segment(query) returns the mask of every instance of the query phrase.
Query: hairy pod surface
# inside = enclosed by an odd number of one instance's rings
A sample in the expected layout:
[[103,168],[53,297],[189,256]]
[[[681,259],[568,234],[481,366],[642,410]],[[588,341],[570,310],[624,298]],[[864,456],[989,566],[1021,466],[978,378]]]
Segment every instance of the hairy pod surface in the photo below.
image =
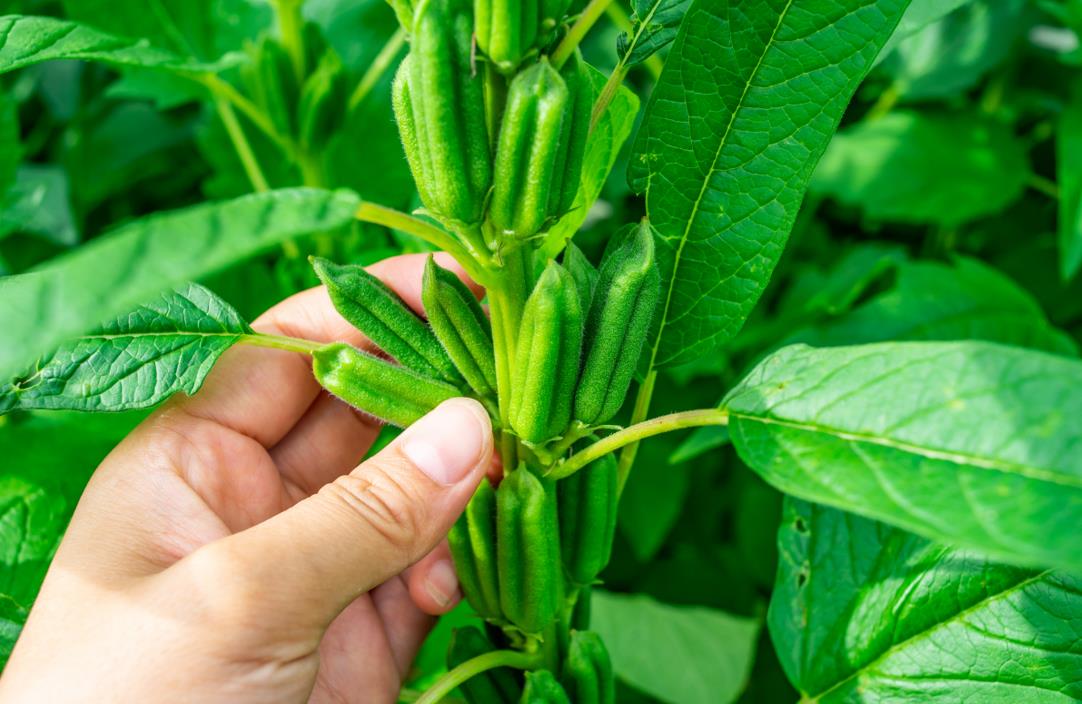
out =
[[576,585],[591,585],[610,559],[616,525],[618,500],[618,471],[615,456],[607,455],[557,483],[561,545],[561,554],[569,580]]
[[347,321],[363,333],[378,347],[404,366],[428,377],[441,378],[456,385],[462,381],[452,362],[432,331],[390,288],[359,265],[338,265],[322,258],[313,258],[312,263],[317,275],[326,287],[334,307]]
[[590,308],[599,275],[597,270],[581,250],[572,242],[568,242],[563,255],[562,265],[570,274],[575,283],[579,297],[581,310],[588,312]]
[[553,674],[547,670],[538,670],[526,674],[525,685],[521,700],[522,704],[571,704],[568,694]]
[[[470,704],[514,704],[519,701],[523,689],[515,672],[506,666],[485,671],[471,678],[459,686],[459,690],[464,694]],[[448,656],[448,668],[452,669],[473,658],[495,649],[488,637],[478,628],[470,626],[455,629],[452,635]]]
[[469,0],[426,0],[418,4],[413,19],[411,52],[397,72],[393,94],[393,103],[405,152],[424,205],[439,218],[467,225],[479,223],[482,219],[485,201],[492,182],[492,167],[481,76],[474,73],[471,59],[472,25]]
[[545,58],[538,63],[520,73],[511,81],[497,145],[494,172],[494,188],[488,217],[497,231],[520,239],[532,237],[543,229],[549,216],[548,208],[569,96],[564,80]]
[[584,423],[593,425],[605,423],[619,411],[632,379],[649,330],[660,293],[660,276],[655,263],[653,228],[645,221],[630,231],[621,244],[609,252],[602,263],[595,294],[587,317],[584,362],[575,397],[574,417]]
[[333,51],[329,51],[320,58],[315,70],[305,82],[301,92],[298,114],[298,138],[302,145],[311,149],[321,149],[339,129],[344,119],[348,97],[347,77],[339,58]]
[[448,541],[464,596],[477,613],[484,618],[497,621],[502,619],[498,575],[497,552],[497,510],[496,491],[488,480],[483,480],[448,535]]
[[509,418],[512,428],[522,439],[537,444],[558,436],[566,430],[571,418],[571,409],[579,367],[583,332],[583,315],[575,282],[566,270],[554,262],[549,262],[525,304],[516,348],[509,408]]
[[456,387],[424,376],[404,367],[393,364],[360,351],[345,343],[332,343],[313,351],[313,371],[316,379],[326,390],[356,408],[393,425],[405,427],[418,420],[444,401],[461,395]]
[[614,675],[610,657],[602,640],[598,634],[588,631],[572,631],[567,657],[564,664],[562,681],[566,690],[576,704],[615,704],[615,686]]
[[508,474],[497,489],[497,541],[499,582],[501,605],[505,618],[524,633],[538,634],[555,618],[562,592],[556,498],[552,482],[541,480],[523,465]]
[[571,210],[579,190],[591,120],[594,98],[593,85],[580,52],[577,50],[559,72],[568,90],[568,102],[560,134],[558,151],[553,169],[553,180],[549,195],[548,214],[551,218],[559,218]]
[[508,74],[513,72],[536,43],[540,24],[540,9],[538,0],[474,0],[475,32],[478,46],[501,73]]
[[496,398],[496,375],[491,324],[477,299],[469,289],[455,274],[440,267],[429,256],[423,276],[422,299],[432,330],[449,357],[475,393],[482,397]]

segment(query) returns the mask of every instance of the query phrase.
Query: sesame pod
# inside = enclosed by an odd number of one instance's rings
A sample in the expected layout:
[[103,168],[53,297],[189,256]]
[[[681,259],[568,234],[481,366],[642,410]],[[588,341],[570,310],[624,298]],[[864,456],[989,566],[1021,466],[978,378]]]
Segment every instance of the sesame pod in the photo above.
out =
[[409,60],[402,63],[396,76],[393,103],[407,157],[425,207],[440,218],[466,225],[480,223],[485,202],[492,180],[492,169],[481,76],[474,73],[471,59],[472,25],[469,0],[426,0],[419,4],[414,15]]
[[414,12],[414,4],[413,0],[387,0],[388,4],[392,7],[401,26],[407,32],[412,31],[412,24]]
[[549,216],[548,207],[569,95],[565,82],[545,58],[538,63],[519,73],[509,87],[506,107],[499,134],[494,167],[494,189],[489,212],[489,218],[496,231],[521,239],[532,237],[543,229]]
[[562,434],[569,424],[583,338],[583,315],[574,281],[566,269],[551,261],[542,274],[525,305],[520,325],[513,370],[509,406],[509,419],[513,430],[523,440],[538,444]]
[[422,299],[432,330],[449,357],[470,386],[479,396],[494,398],[496,394],[496,376],[491,325],[477,299],[455,274],[440,267],[429,257],[422,281]]
[[312,265],[321,281],[325,284],[334,307],[346,320],[363,333],[378,347],[405,367],[431,378],[439,378],[454,384],[463,382],[452,362],[432,331],[395,293],[380,280],[357,265],[338,265],[322,258],[313,258]]
[[607,650],[600,636],[591,631],[573,631],[563,669],[563,686],[576,704],[615,704],[615,684],[612,664]]
[[539,26],[539,0],[474,0],[475,33],[478,46],[502,74],[511,74],[536,43]]
[[538,634],[555,618],[561,597],[562,585],[560,565],[556,499],[552,482],[540,479],[523,465],[506,475],[497,491],[497,541],[499,582],[501,605],[505,618],[524,633]]
[[[470,704],[513,704],[519,700],[523,688],[518,677],[512,668],[500,667],[481,672],[459,685],[459,689]],[[480,629],[470,626],[453,630],[448,656],[448,668],[452,669],[473,658],[496,649],[488,638]]]
[[454,386],[429,378],[408,369],[367,354],[343,343],[332,343],[319,348],[313,352],[313,371],[317,380],[326,390],[358,409],[388,423],[401,427],[406,427],[422,417],[444,401],[461,395]]
[[560,72],[568,91],[568,101],[562,128],[549,197],[548,213],[551,218],[559,218],[571,210],[579,190],[594,100],[593,85],[580,52],[576,50]]
[[538,670],[526,674],[526,684],[520,702],[524,704],[572,704],[564,688],[551,672],[547,670]]
[[302,89],[298,111],[298,136],[301,144],[310,149],[318,149],[323,147],[340,127],[344,118],[346,103],[348,99],[346,77],[340,60],[335,53],[329,51],[322,56],[315,70],[305,83]]
[[577,585],[590,585],[610,559],[616,524],[618,497],[618,473],[616,459],[611,455],[606,455],[557,483],[559,506],[561,553],[565,571],[570,581]]
[[586,257],[584,253],[572,242],[568,243],[563,255],[562,265],[572,276],[578,293],[582,311],[589,311],[598,277],[598,271]]
[[447,536],[463,595],[478,614],[487,619],[498,620],[502,619],[497,570],[496,514],[496,490],[484,479]]
[[640,225],[634,226],[619,245],[608,253],[602,263],[595,295],[587,319],[584,362],[575,397],[574,418],[587,424],[602,424],[612,418],[620,409],[635,371],[641,351],[649,330],[660,293],[660,277],[655,263],[653,229],[645,220]]

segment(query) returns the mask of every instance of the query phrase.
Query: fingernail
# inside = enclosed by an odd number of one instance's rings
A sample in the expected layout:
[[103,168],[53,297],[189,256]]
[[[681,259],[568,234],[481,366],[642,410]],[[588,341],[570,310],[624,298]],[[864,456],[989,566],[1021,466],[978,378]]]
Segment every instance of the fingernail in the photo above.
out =
[[441,560],[432,565],[426,579],[425,588],[427,592],[439,606],[447,608],[458,599],[459,582],[456,573],[449,560]]
[[467,399],[453,399],[442,404],[408,429],[402,451],[414,465],[433,480],[444,485],[453,485],[465,478],[478,464],[489,441],[490,426],[486,412],[477,402]]

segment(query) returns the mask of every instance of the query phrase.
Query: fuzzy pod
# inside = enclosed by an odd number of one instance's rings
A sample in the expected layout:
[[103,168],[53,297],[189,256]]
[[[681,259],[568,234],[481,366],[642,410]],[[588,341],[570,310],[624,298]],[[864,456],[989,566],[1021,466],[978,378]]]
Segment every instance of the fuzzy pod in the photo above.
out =
[[610,657],[600,635],[589,631],[573,631],[563,669],[562,684],[576,704],[615,704],[615,681]]
[[653,228],[644,220],[623,237],[621,243],[607,254],[602,263],[595,294],[587,317],[584,361],[575,396],[574,418],[590,425],[603,424],[616,414],[623,403],[650,328],[660,293],[660,277],[655,261]]
[[422,0],[414,13],[410,56],[401,64],[395,79],[393,102],[403,144],[419,193],[426,208],[439,218],[465,225],[480,223],[492,179],[492,167],[481,76],[474,71],[471,58],[472,26],[469,0]]
[[551,672],[547,670],[537,670],[526,674],[525,682],[526,682],[520,702],[524,704],[572,704],[565,689]]
[[539,478],[523,465],[508,474],[497,489],[497,537],[498,567],[501,608],[506,619],[524,633],[539,634],[556,617],[562,594],[556,497],[553,482]]
[[461,395],[456,387],[430,378],[360,351],[345,343],[332,343],[319,348],[313,352],[313,371],[316,379],[327,391],[362,411],[393,425],[405,427],[418,420],[444,401]]
[[540,0],[474,0],[475,33],[478,46],[501,73],[511,74],[536,43],[540,24]]
[[302,89],[298,111],[298,138],[303,145],[310,149],[318,149],[323,148],[341,126],[345,115],[348,98],[347,78],[340,60],[335,52],[329,51],[322,56],[313,73],[306,81]]
[[317,275],[326,287],[335,309],[350,323],[370,339],[375,345],[404,366],[428,377],[439,378],[457,385],[463,382],[452,362],[432,331],[387,285],[358,265],[338,265],[321,258],[312,258],[312,265]]
[[594,101],[593,85],[581,54],[577,49],[560,72],[568,91],[568,101],[559,141],[559,146],[553,171],[553,178],[549,196],[548,213],[551,218],[559,218],[571,210],[579,191]]
[[488,480],[483,480],[448,535],[448,540],[462,591],[468,602],[481,617],[496,621],[502,620],[498,575],[496,526],[497,520],[497,508],[496,491]]
[[422,301],[432,329],[436,337],[459,372],[476,394],[483,398],[496,398],[496,375],[491,324],[477,299],[465,284],[453,273],[437,265],[433,258],[429,256],[422,280]]
[[562,258],[562,266],[572,275],[579,297],[581,310],[589,311],[599,275],[597,270],[581,250],[572,242],[568,242]]
[[489,211],[489,219],[497,232],[519,239],[531,238],[545,227],[550,214],[548,208],[555,176],[554,171],[561,149],[561,137],[570,95],[564,80],[545,58],[538,63],[520,73],[511,81],[499,135],[494,168],[494,188]]
[[524,440],[538,445],[562,434],[570,422],[583,338],[583,314],[574,280],[564,268],[554,262],[549,262],[524,306],[517,342],[509,404],[509,418],[512,430]]
[[615,532],[619,497],[617,461],[613,455],[606,455],[557,483],[561,545],[561,551],[565,572],[574,585],[591,585],[610,559]]
[[[501,667],[484,671],[458,686],[470,704],[516,704],[520,699],[523,688],[518,675],[511,668]],[[478,628],[470,626],[455,629],[452,634],[448,657],[448,668],[452,669],[473,658],[496,649],[487,636]]]

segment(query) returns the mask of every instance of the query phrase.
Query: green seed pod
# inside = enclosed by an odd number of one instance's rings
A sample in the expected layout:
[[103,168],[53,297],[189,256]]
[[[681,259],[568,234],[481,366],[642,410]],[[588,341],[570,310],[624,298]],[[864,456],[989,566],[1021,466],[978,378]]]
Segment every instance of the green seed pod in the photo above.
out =
[[329,51],[321,57],[316,69],[304,84],[300,99],[298,137],[302,145],[310,149],[319,149],[325,146],[329,140],[340,128],[344,118],[348,96],[347,77],[344,72],[341,62],[335,52]]
[[576,289],[579,295],[581,310],[589,311],[599,275],[597,270],[578,247],[569,241],[563,255],[562,265],[571,275],[575,283]]
[[596,633],[585,631],[573,631],[571,637],[570,644],[563,668],[563,685],[576,704],[615,704],[615,683],[611,660],[602,640]]
[[559,510],[561,550],[565,571],[571,582],[577,585],[591,585],[610,559],[616,524],[618,498],[618,473],[616,459],[611,455],[606,455],[557,483]]
[[502,619],[498,581],[496,526],[497,514],[496,493],[489,481],[483,479],[474,495],[448,535],[448,541],[464,596],[477,613],[487,619],[498,621]]
[[561,598],[562,582],[560,567],[556,498],[552,482],[540,479],[523,465],[505,476],[497,491],[497,538],[499,582],[501,607],[506,618],[524,633],[538,634],[555,618]]
[[296,121],[295,112],[299,100],[300,90],[294,65],[289,54],[275,38],[264,34],[251,49],[252,61],[242,67],[242,77],[253,99],[281,135],[288,136],[295,134]]
[[386,0],[394,11],[399,22],[403,29],[411,33],[412,29],[414,10],[414,5],[413,0]]
[[316,379],[326,390],[358,409],[396,426],[406,427],[422,417],[444,401],[461,395],[455,387],[421,375],[413,371],[372,356],[343,343],[332,343],[319,348],[313,352],[313,370]]
[[429,257],[424,273],[422,287],[422,301],[432,329],[448,355],[470,386],[479,396],[493,398],[496,394],[496,376],[491,325],[477,299],[455,274],[440,267]]
[[579,366],[583,333],[583,315],[574,281],[566,270],[554,262],[549,262],[524,306],[515,355],[509,406],[509,418],[512,428],[523,440],[538,444],[563,434],[570,422],[572,402]]
[[614,416],[623,403],[651,324],[660,292],[660,278],[654,259],[653,228],[645,220],[624,237],[621,244],[609,252],[602,263],[599,279],[588,317],[583,368],[576,392],[574,418],[587,424],[603,424]]
[[561,135],[569,97],[568,90],[560,74],[551,67],[545,58],[539,63],[519,73],[509,87],[507,103],[501,126],[495,160],[495,184],[489,214],[490,221],[497,231],[520,239],[532,237],[543,229],[549,216],[548,208],[554,177],[554,170],[561,147]]
[[474,0],[475,32],[478,46],[502,74],[511,74],[536,43],[540,20],[538,0]]
[[[522,688],[519,677],[511,668],[501,667],[485,671],[469,679],[459,686],[459,690],[464,694],[469,704],[516,704],[521,696]],[[448,656],[448,667],[452,669],[473,658],[496,649],[488,638],[480,629],[473,627],[464,627],[453,630]]]
[[526,684],[520,702],[524,704],[572,704],[564,688],[549,670],[538,670],[526,674]]
[[548,213],[551,218],[559,218],[571,210],[579,189],[590,127],[594,98],[593,85],[580,52],[576,51],[560,72],[568,91],[568,102],[562,127],[549,198]]
[[481,77],[474,73],[471,60],[472,26],[468,0],[423,0],[416,9],[409,60],[403,62],[396,76],[393,102],[406,154],[425,207],[438,217],[466,225],[480,223],[485,202],[492,181],[492,168]]
[[541,27],[542,31],[548,33],[555,29],[563,20],[569,9],[571,4],[571,0],[541,0],[541,6],[540,10],[541,18]]
[[404,366],[428,377],[439,378],[455,384],[463,382],[452,362],[432,331],[389,287],[358,265],[338,265],[322,258],[314,258],[311,264],[326,287],[336,310],[349,322],[368,337],[378,347]]

